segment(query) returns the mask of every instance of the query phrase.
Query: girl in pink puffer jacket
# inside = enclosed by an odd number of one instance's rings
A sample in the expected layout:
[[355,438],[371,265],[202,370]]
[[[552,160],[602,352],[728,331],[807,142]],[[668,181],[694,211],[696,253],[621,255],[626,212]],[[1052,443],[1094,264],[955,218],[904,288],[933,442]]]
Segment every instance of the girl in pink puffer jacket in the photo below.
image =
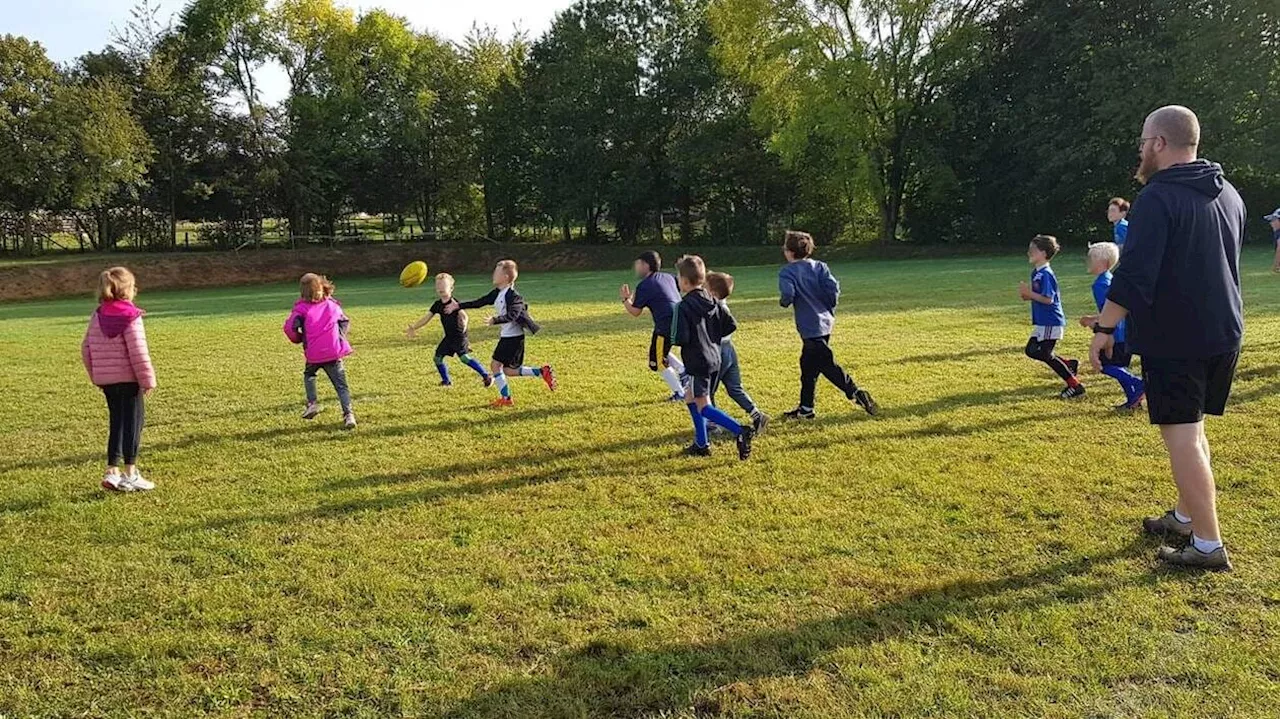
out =
[[323,370],[335,388],[342,409],[344,426],[349,429],[356,426],[343,359],[353,351],[346,337],[349,321],[338,302],[332,296],[335,287],[325,276],[309,273],[302,276],[300,283],[300,297],[283,326],[284,333],[291,342],[303,345],[305,361],[304,382],[307,403],[302,419],[312,420],[321,410],[317,397],[316,378],[318,371]]
[[[155,489],[154,484],[142,478],[136,466],[145,413],[145,399],[156,386],[156,375],[150,358],[142,318],[144,313],[132,303],[136,293],[136,277],[125,267],[113,267],[101,273],[98,292],[99,306],[91,317],[82,345],[82,359],[92,382],[103,390],[108,408],[109,422],[106,471],[101,484],[106,490],[131,492]],[[119,470],[123,461],[124,471]]]

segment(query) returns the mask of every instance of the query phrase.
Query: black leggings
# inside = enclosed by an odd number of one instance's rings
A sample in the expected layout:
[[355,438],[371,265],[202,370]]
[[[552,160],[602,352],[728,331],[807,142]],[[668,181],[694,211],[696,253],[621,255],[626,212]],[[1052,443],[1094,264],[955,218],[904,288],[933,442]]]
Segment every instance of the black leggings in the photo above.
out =
[[121,383],[102,386],[109,412],[109,432],[107,448],[107,466],[131,465],[136,463],[144,421],[144,401],[138,383]]
[[1057,340],[1038,340],[1033,337],[1026,344],[1025,353],[1029,358],[1040,361],[1048,365],[1061,378],[1069,383],[1073,376],[1069,368],[1063,360],[1054,354]]

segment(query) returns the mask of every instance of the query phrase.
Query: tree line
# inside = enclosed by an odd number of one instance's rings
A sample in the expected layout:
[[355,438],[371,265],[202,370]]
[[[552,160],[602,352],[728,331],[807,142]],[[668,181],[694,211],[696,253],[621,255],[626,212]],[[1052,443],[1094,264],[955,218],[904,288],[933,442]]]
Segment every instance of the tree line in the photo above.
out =
[[[1174,101],[1196,109],[1205,128],[1205,155],[1223,163],[1253,208],[1280,204],[1280,16],[1267,0],[577,0],[537,39],[476,28],[463,42],[451,42],[380,9],[357,13],[330,0],[193,0],[169,22],[144,0],[104,47],[64,66],[52,62],[39,44],[14,35],[0,38],[0,235],[7,249],[32,252],[61,230],[91,249],[174,247],[179,222],[199,222],[200,239],[219,247],[235,247],[271,229],[298,238],[340,235],[353,214],[378,216],[392,233],[410,226],[430,237],[641,243],[761,244],[783,226],[806,227],[823,241],[994,243],[1021,241],[1036,231],[1101,238],[1108,197],[1133,194],[1137,130],[1149,109]],[[271,63],[283,68],[289,86],[283,101],[264,100],[261,81]]]

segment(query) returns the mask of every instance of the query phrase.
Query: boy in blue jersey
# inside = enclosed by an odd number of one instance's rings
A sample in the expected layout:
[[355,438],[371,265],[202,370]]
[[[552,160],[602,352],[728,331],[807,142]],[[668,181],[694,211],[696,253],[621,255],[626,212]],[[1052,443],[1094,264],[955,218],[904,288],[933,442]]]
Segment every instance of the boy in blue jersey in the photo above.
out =
[[815,402],[817,377],[824,376],[841,390],[847,398],[873,416],[878,415],[878,405],[868,391],[859,388],[852,378],[835,360],[829,343],[834,324],[834,311],[840,295],[840,285],[826,264],[810,258],[816,246],[813,238],[806,232],[787,231],[784,242],[784,256],[787,262],[779,274],[780,305],[784,308],[794,307],[795,323],[803,342],[800,359],[801,377],[800,402],[796,409],[783,413],[787,419],[810,420],[815,418]]
[[670,401],[685,401],[681,378],[685,368],[681,361],[672,353],[671,336],[671,325],[674,309],[681,299],[676,279],[673,275],[661,272],[661,257],[657,252],[647,251],[640,254],[634,262],[634,269],[639,279],[633,294],[628,284],[621,285],[620,294],[625,309],[632,317],[639,317],[647,307],[650,312],[654,325],[649,348],[649,368],[656,373],[661,365],[660,375],[671,391]]
[[1064,399],[1071,399],[1083,396],[1086,390],[1077,378],[1078,361],[1059,358],[1054,353],[1057,343],[1064,335],[1066,320],[1061,303],[1057,280],[1049,262],[1061,250],[1057,238],[1046,235],[1038,235],[1032,239],[1027,254],[1029,262],[1034,266],[1030,283],[1024,281],[1019,284],[1019,293],[1022,300],[1030,302],[1033,332],[1025,348],[1026,355],[1049,366],[1066,383],[1066,387],[1059,395]]
[[1280,208],[1277,208],[1274,212],[1264,218],[1265,220],[1269,222],[1273,233],[1273,242],[1275,246],[1275,257],[1272,271],[1276,273],[1280,273]]
[[1113,225],[1113,241],[1122,250],[1127,239],[1128,229],[1128,223],[1127,216],[1130,209],[1130,203],[1123,198],[1115,197],[1110,200],[1107,212],[1108,219]]
[[[1145,393],[1144,381],[1128,369],[1132,359],[1132,353],[1127,349],[1125,324],[1122,320],[1117,326],[1113,335],[1115,342],[1111,355],[1102,357],[1102,373],[1116,380],[1121,385],[1126,397],[1126,402],[1114,408],[1119,411],[1130,411],[1141,408]],[[1112,283],[1112,271],[1119,262],[1120,250],[1115,243],[1104,242],[1090,245],[1087,258],[1089,272],[1097,277],[1091,289],[1099,312],[1104,307],[1107,295]],[[1081,327],[1092,328],[1097,321],[1098,315],[1081,317]]]

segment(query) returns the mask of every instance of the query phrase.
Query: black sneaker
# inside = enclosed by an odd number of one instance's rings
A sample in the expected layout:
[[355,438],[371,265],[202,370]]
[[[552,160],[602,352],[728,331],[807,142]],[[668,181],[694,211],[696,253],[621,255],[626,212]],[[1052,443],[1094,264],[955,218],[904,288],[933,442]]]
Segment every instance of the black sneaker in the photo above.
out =
[[755,415],[752,416],[752,428],[757,436],[764,433],[770,421],[770,417],[763,412],[757,411]]
[[453,386],[451,381],[441,381],[439,384],[440,387],[443,387],[448,388]]
[[1078,385],[1066,387],[1059,395],[1062,399],[1066,400],[1075,399],[1083,396],[1087,393],[1083,385],[1076,384]]
[[707,457],[711,456],[711,450],[710,446],[699,446],[694,443],[684,448],[683,452],[686,456],[697,457]]
[[1079,371],[1079,360],[1075,359],[1068,359],[1064,361],[1069,370],[1073,376],[1078,375]]
[[755,433],[754,429],[745,426],[742,431],[736,438],[736,443],[740,460],[744,461],[750,458],[752,450],[752,446]]
[[783,417],[789,420],[814,420],[816,417],[815,410],[798,407],[796,409],[784,412]]
[[864,409],[870,416],[874,417],[878,415],[879,411],[878,405],[870,393],[865,390],[858,390],[853,399],[856,404]]

